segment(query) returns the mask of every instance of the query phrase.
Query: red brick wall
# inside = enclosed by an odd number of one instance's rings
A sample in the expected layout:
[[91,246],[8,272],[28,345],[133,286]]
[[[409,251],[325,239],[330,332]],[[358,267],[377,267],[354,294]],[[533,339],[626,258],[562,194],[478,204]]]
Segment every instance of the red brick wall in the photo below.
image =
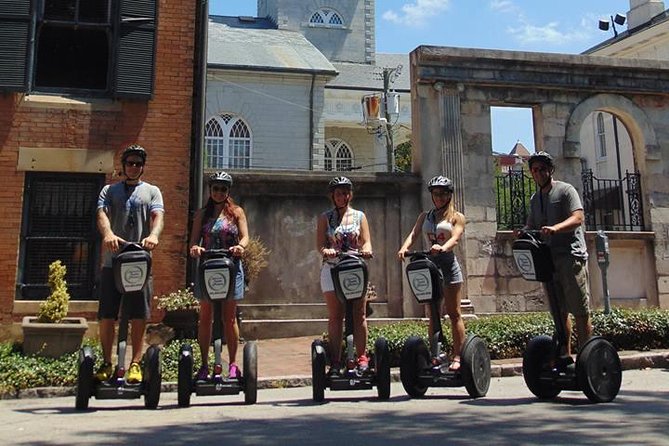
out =
[[[87,111],[56,108],[38,108],[28,105],[19,94],[0,95],[0,205],[4,211],[0,223],[0,291],[0,324],[7,324],[19,320],[22,315],[13,313],[23,198],[24,172],[17,171],[18,147],[45,148],[72,148],[114,151],[116,171],[119,167],[118,154],[124,143],[137,142],[146,146],[149,156],[144,179],[161,187],[166,208],[165,227],[159,246],[154,254],[154,287],[157,294],[183,286],[185,279],[185,254],[188,220],[189,176],[195,19],[195,2],[161,0],[159,4],[159,25],[157,36],[156,71],[154,97],[149,101],[123,101],[119,111]],[[109,174],[106,181],[117,181],[118,177]]]

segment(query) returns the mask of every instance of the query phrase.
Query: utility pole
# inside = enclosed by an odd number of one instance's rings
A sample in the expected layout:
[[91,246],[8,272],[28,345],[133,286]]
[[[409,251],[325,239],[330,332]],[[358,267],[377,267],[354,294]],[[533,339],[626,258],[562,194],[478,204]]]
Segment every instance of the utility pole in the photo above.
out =
[[393,82],[397,75],[397,70],[401,69],[401,65],[396,68],[383,68],[383,91],[385,106],[385,116],[386,121],[385,126],[385,135],[387,155],[387,168],[388,172],[393,172],[395,164],[393,134],[392,129],[393,125],[391,121],[389,102],[389,98],[388,94],[390,89],[391,79],[391,75],[393,75]]

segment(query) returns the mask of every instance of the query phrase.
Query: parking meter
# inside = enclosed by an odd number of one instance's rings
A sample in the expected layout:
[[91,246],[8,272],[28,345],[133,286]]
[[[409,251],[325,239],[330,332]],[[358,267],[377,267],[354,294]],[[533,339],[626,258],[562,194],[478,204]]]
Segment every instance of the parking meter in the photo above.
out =
[[603,230],[599,230],[596,235],[595,242],[597,261],[602,274],[602,282],[604,302],[604,310],[605,314],[610,314],[610,298],[607,281],[607,270],[609,263],[609,256],[610,252],[609,247],[608,237]]

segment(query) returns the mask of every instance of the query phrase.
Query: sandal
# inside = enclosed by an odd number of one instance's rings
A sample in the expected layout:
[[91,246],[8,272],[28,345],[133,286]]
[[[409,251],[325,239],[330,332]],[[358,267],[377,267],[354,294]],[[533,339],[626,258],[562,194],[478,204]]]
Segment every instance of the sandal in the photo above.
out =
[[451,362],[449,366],[449,371],[454,371],[452,372],[459,371],[461,366],[460,362],[460,358],[458,357],[459,358],[454,358]]

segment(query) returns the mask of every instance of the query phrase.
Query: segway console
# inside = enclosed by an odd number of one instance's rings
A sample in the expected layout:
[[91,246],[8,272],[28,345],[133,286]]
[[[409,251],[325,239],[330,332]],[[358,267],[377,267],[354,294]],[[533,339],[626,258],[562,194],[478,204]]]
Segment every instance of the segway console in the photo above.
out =
[[[97,399],[134,399],[144,396],[145,407],[155,409],[159,402],[161,384],[162,380],[160,366],[160,348],[156,345],[151,345],[144,354],[143,364],[142,383],[128,383],[125,379],[125,357],[127,345],[128,325],[128,317],[122,309],[119,327],[117,351],[118,363],[111,378],[107,381],[99,382],[93,378],[95,359],[91,348],[87,346],[81,349],[79,355],[79,364],[75,408],[80,409],[88,408],[89,399],[93,396]],[[112,267],[116,289],[122,294],[122,304],[128,299],[144,299],[143,291],[149,279],[151,268],[151,256],[142,246],[136,243],[123,242],[119,251],[112,259]]]
[[601,337],[595,336],[587,341],[577,356],[575,364],[572,358],[566,354],[567,332],[562,320],[559,316],[560,312],[556,297],[555,285],[553,281],[554,266],[549,245],[541,240],[539,231],[524,231],[513,244],[513,253],[515,262],[522,276],[527,280],[544,283],[555,328],[553,337],[543,335],[530,339],[523,357],[523,377],[530,391],[539,398],[544,399],[554,398],[563,390],[580,390],[593,402],[610,402],[616,397],[622,383],[622,367],[617,351],[608,341]]
[[206,250],[203,254],[199,268],[199,279],[204,297],[213,303],[213,325],[212,334],[214,341],[214,356],[215,360],[213,374],[205,380],[193,380],[193,364],[192,345],[184,344],[181,349],[178,368],[178,405],[182,407],[189,407],[192,392],[198,396],[215,395],[234,395],[244,392],[246,404],[254,404],[257,399],[257,348],[255,342],[247,342],[244,347],[243,354],[243,375],[238,378],[230,378],[223,375],[222,349],[223,345],[223,327],[222,322],[224,301],[233,297],[235,288],[236,272],[236,267],[229,250],[225,249]]
[[468,335],[461,352],[461,368],[455,371],[450,371],[448,357],[441,351],[444,340],[439,308],[441,303],[443,282],[442,274],[436,264],[431,260],[429,251],[415,251],[406,253],[411,259],[406,268],[406,274],[411,291],[418,302],[430,306],[430,316],[434,332],[428,347],[422,337],[411,336],[405,342],[401,352],[400,373],[401,382],[408,395],[415,398],[422,397],[426,392],[428,387],[456,387],[465,386],[470,396],[475,398],[485,396],[488,390],[490,381],[490,356],[485,342],[478,335]]
[[371,389],[376,386],[379,399],[388,399],[390,395],[390,357],[389,350],[386,340],[381,337],[376,340],[373,365],[367,371],[362,372],[356,368],[354,336],[353,331],[353,303],[366,296],[368,280],[368,272],[366,263],[359,254],[352,252],[338,254],[338,262],[332,267],[331,272],[337,298],[344,304],[346,313],[344,334],[346,349],[346,366],[343,373],[332,376],[326,376],[325,371],[327,357],[325,348],[321,340],[315,340],[312,344],[312,374],[313,396],[314,401],[323,401],[325,388],[335,391],[340,390],[354,390]]

